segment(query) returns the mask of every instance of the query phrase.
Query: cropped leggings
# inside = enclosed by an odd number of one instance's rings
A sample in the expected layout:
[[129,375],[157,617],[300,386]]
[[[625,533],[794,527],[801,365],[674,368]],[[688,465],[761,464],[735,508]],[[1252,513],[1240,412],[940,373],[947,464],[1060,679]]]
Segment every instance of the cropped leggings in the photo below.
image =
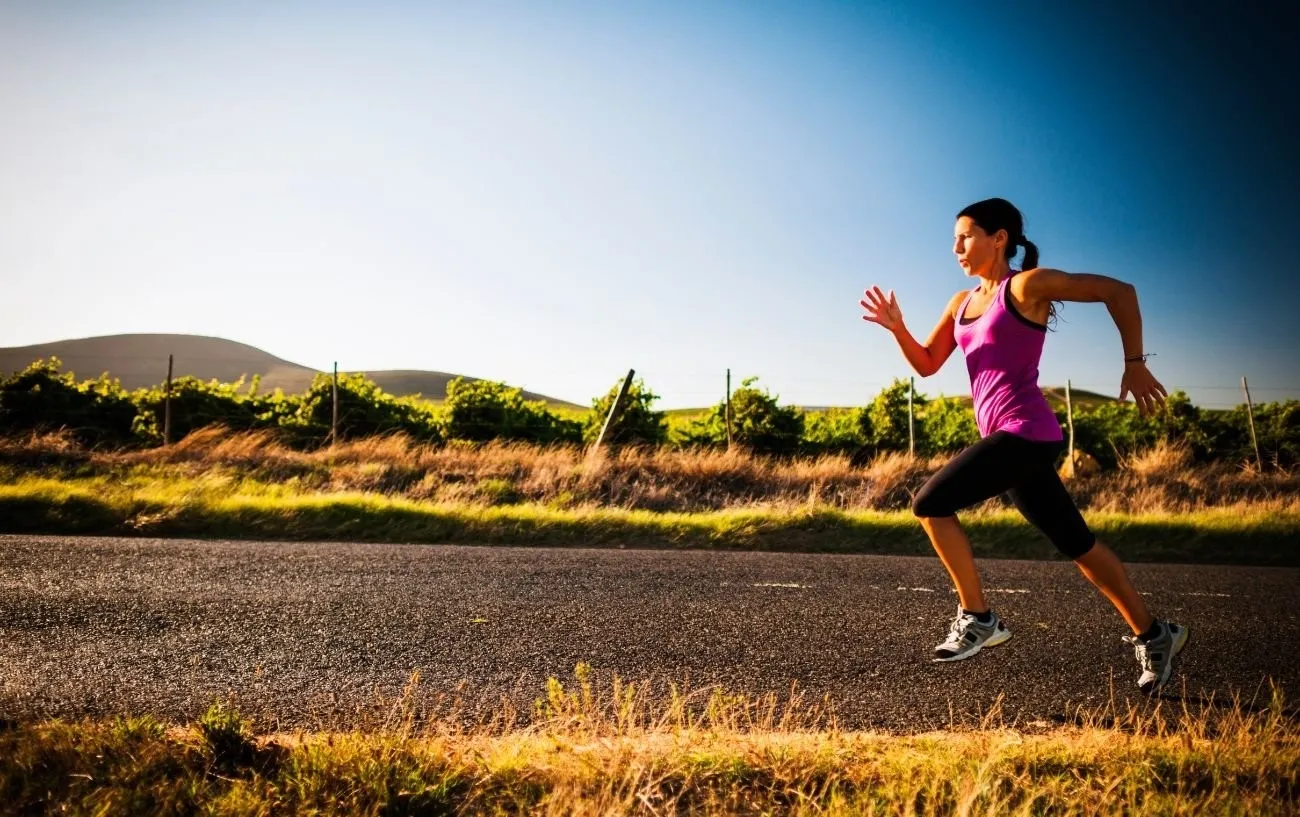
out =
[[930,478],[915,497],[913,511],[917,517],[945,517],[1005,492],[1027,520],[1041,531],[1067,558],[1077,559],[1092,548],[1095,538],[1062,483],[1054,467],[1056,458],[1064,447],[1062,442],[1033,441],[999,430],[961,452]]

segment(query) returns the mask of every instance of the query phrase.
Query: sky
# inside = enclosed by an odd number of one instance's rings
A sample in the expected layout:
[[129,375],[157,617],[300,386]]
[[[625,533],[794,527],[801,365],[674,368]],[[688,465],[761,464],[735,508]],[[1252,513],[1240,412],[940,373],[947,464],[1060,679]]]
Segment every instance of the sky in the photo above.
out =
[[[1243,375],[1256,401],[1300,397],[1296,202],[1300,181],[1292,123],[1298,121],[1296,22],[1242,3],[1230,15],[1191,3],[827,3],[821,2],[53,3],[4,0],[0,15],[0,347],[139,331],[225,336],[321,370],[429,369],[489,378],[586,405],[634,368],[665,409],[709,405],[749,375],[787,404],[860,405],[909,369],[891,335],[862,319],[858,300],[869,285],[895,290],[909,329],[924,341],[953,293],[971,286],[952,256],[953,219],[965,204],[996,195],[1019,206],[1045,267],[1113,276],[1137,286],[1152,372],[1205,407],[1240,404]],[[1069,303],[1045,346],[1039,382],[1117,395],[1124,352],[1104,304]],[[929,395],[970,393],[960,352],[916,389]]]

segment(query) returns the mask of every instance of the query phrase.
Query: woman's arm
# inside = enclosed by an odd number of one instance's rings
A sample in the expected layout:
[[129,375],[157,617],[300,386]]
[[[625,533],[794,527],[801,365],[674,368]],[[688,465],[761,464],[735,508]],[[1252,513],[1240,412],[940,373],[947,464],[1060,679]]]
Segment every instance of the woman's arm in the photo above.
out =
[[1117,279],[1095,274],[1067,273],[1056,269],[1038,268],[1016,275],[1011,279],[1012,295],[1027,304],[1055,301],[1104,302],[1119,332],[1124,352],[1125,366],[1119,398],[1122,403],[1130,392],[1143,415],[1152,413],[1162,404],[1167,393],[1146,366],[1142,336],[1142,320],[1135,287]]
[[920,376],[927,377],[937,372],[955,350],[956,344],[953,333],[954,313],[966,295],[965,291],[957,293],[950,301],[924,345],[915,339],[905,325],[893,291],[886,296],[877,286],[865,291],[865,298],[859,302],[866,312],[863,316],[864,320],[877,323],[894,335],[907,361]]

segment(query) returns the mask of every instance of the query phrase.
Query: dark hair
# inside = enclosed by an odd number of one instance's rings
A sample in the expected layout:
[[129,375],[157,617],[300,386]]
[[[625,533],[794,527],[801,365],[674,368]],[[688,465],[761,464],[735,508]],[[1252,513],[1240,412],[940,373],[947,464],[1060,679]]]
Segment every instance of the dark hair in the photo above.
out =
[[[1020,265],[1023,270],[1037,268],[1039,261],[1038,247],[1024,236],[1024,221],[1021,212],[1010,202],[1001,198],[990,198],[970,204],[959,212],[956,218],[969,217],[986,233],[990,235],[1004,229],[1008,235],[1008,241],[1003,253],[1008,263],[1015,257],[1018,247],[1024,247],[1024,254]],[[1049,324],[1055,320],[1057,315],[1056,301],[1049,304]]]

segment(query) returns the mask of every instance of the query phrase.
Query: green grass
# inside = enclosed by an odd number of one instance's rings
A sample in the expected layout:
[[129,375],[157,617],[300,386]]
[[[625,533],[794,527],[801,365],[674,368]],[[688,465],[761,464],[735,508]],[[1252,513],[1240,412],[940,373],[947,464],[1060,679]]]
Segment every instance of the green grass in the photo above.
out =
[[716,687],[651,698],[642,684],[592,685],[590,667],[579,665],[572,684],[550,679],[526,725],[508,711],[468,727],[447,711],[416,724],[407,696],[394,705],[390,722],[366,731],[261,735],[236,712],[217,704],[193,724],[170,725],[148,716],[104,721],[11,723],[0,734],[0,802],[12,813],[253,815],[275,813],[374,815],[641,814],[1221,814],[1266,815],[1294,813],[1300,802],[1300,730],[1277,690],[1260,707],[1232,700],[1198,710],[1165,706],[1072,712],[1067,725],[1049,728],[1005,722],[995,710],[975,727],[907,735],[842,731],[831,716],[792,699],[781,705],[771,696],[751,700]]
[[687,421],[697,419],[703,419],[712,411],[712,407],[698,407],[694,408],[686,408],[670,409],[663,412],[666,418]]
[[[375,493],[297,493],[291,483],[264,483],[221,473],[195,477],[164,476],[144,470],[114,477],[24,478],[0,486],[0,532],[426,543],[458,543],[555,546],[605,546],[931,555],[930,547],[914,517],[904,511],[842,511],[823,506],[782,509],[743,508],[713,512],[677,513],[600,507],[568,508],[532,504],[504,505],[435,504]],[[1090,512],[1085,514],[1094,531],[1128,560],[1300,566],[1300,513],[1209,508],[1191,513],[1130,515]],[[975,513],[963,519],[979,556],[1041,559],[1060,558],[1053,548],[1013,510]]]

